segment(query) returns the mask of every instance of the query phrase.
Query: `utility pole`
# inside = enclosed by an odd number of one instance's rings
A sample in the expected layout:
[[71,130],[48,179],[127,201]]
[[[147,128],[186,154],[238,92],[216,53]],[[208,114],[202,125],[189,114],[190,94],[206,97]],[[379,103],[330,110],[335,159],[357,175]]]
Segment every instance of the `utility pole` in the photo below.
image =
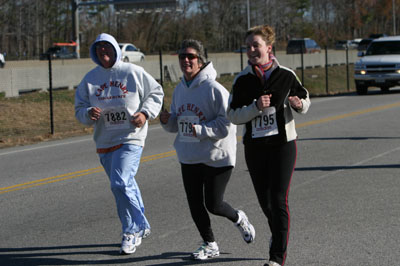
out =
[[250,5],[249,0],[247,0],[247,18],[248,30],[250,27]]
[[79,3],[76,3],[80,0],[71,0],[72,14],[72,20],[73,38],[76,44],[76,49],[77,57],[79,60],[80,56],[80,49],[79,30],[79,13],[78,6],[79,8]]

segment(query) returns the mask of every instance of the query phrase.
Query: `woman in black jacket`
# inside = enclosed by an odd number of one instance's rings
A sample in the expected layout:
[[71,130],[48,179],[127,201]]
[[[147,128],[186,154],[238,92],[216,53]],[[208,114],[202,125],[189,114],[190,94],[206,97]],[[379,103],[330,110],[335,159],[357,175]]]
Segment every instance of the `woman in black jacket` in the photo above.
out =
[[272,53],[272,49],[275,39],[275,34],[272,28],[266,24],[249,29],[246,34],[247,55],[249,64],[236,78],[233,86],[230,105],[228,109],[228,118],[235,124],[245,124],[245,129],[243,139],[246,163],[262,210],[267,217],[272,236],[270,241],[269,262],[266,266],[282,266],[285,262],[289,235],[290,219],[288,200],[289,188],[296,161],[297,153],[295,125],[291,109],[303,114],[307,112],[310,105],[309,93],[303,86],[293,71],[280,65]]

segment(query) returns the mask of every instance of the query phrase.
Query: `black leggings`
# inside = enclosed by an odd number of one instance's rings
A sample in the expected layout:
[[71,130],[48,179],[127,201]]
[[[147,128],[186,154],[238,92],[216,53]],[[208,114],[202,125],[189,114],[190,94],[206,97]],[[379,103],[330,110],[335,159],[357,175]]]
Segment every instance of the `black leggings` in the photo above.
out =
[[215,240],[211,226],[210,218],[207,210],[212,214],[225,217],[235,223],[239,218],[237,212],[227,203],[223,201],[224,192],[231,175],[233,166],[215,168],[202,164],[181,164],[181,168],[184,186],[191,214],[200,234],[204,241],[209,242],[214,242]]
[[271,260],[283,265],[285,261],[289,236],[290,222],[290,217],[288,199],[290,184],[295,165],[297,154],[297,149],[295,140],[287,143],[279,145],[271,145],[249,144],[245,145],[245,158],[258,199],[260,205],[264,213],[268,219],[268,223],[272,234],[272,240],[270,248],[270,260]]

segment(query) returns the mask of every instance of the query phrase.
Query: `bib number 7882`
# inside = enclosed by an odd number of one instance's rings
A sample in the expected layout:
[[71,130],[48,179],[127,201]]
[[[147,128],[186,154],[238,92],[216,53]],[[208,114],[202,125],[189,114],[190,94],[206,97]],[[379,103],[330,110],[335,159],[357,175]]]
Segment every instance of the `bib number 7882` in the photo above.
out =
[[104,110],[103,114],[104,118],[105,128],[108,130],[112,130],[127,129],[130,127],[129,122],[129,115],[127,109],[123,107],[116,107],[112,108],[108,108]]

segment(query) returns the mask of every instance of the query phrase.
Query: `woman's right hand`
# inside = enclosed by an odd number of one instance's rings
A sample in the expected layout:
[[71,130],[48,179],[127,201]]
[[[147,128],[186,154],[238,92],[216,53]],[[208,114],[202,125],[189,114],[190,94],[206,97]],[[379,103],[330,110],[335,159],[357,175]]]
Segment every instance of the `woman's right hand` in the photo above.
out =
[[270,106],[271,102],[270,99],[272,95],[273,94],[268,94],[270,95],[264,95],[260,96],[258,100],[257,101],[257,108],[261,111],[266,108]]
[[164,110],[160,113],[160,119],[161,123],[166,124],[167,124],[169,119],[171,115],[168,111]]

